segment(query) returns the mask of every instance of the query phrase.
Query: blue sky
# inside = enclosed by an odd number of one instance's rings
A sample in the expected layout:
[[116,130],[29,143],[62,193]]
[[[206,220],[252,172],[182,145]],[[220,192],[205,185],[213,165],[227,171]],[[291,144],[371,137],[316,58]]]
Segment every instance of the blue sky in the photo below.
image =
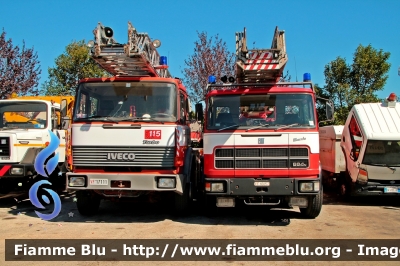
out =
[[247,30],[249,49],[255,41],[255,48],[270,48],[275,25],[285,31],[287,51],[289,59],[286,69],[292,77],[292,81],[301,80],[304,72],[311,73],[313,82],[321,86],[325,84],[323,72],[325,65],[339,56],[344,57],[348,63],[352,62],[353,53],[359,44],[366,45],[370,44],[375,48],[392,53],[389,60],[391,67],[384,91],[377,93],[381,97],[387,97],[390,92],[399,92],[400,78],[398,71],[400,64],[400,1],[396,0],[333,0],[315,1],[309,0],[283,0],[279,1],[263,0],[231,0],[197,1],[193,0],[145,1],[100,0],[94,1],[65,1],[23,0],[6,1],[2,0],[1,5],[0,27],[7,32],[6,37],[12,39],[14,44],[20,45],[24,39],[27,47],[32,47],[37,52],[42,70],[40,84],[47,80],[47,67],[54,67],[55,58],[64,52],[66,46],[73,41],[94,39],[92,32],[98,22],[113,28],[115,39],[121,43],[127,42],[127,22],[131,21],[139,32],[147,32],[152,39],[159,39],[162,43],[159,53],[168,57],[169,68],[172,75],[182,78],[185,58],[193,54],[194,42],[198,39],[196,31],[205,31],[210,36],[219,35],[227,44],[230,51],[235,52],[235,32],[242,31],[245,26]]

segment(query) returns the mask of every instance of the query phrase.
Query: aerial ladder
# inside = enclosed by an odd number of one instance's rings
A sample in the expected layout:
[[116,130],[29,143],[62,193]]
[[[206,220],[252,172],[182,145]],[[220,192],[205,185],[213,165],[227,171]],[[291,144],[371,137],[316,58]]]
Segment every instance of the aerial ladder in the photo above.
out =
[[288,59],[286,52],[284,33],[276,27],[271,47],[270,49],[248,49],[247,46],[246,27],[243,32],[236,32],[236,78],[238,83],[276,83],[281,79],[283,71]]
[[160,56],[156,49],[162,44],[159,40],[152,41],[147,33],[139,33],[133,25],[128,21],[128,42],[125,44],[118,43],[113,37],[113,30],[109,27],[105,27],[99,22],[97,26],[93,31],[95,41],[89,41],[88,46],[92,48],[90,51],[91,56],[98,64],[102,68],[114,76],[142,76],[173,78],[172,77],[168,69],[166,56]]

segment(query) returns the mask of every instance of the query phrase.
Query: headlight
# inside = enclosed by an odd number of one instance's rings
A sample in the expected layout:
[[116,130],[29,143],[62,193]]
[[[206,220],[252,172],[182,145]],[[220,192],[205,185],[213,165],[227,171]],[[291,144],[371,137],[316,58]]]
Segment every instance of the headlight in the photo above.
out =
[[224,183],[222,182],[206,182],[205,185],[205,190],[211,192],[224,192]]
[[23,172],[23,168],[11,168],[10,173],[12,175],[23,175],[24,171]]
[[175,188],[175,187],[176,181],[175,183],[175,178],[159,178],[158,181],[158,188]]
[[85,177],[70,177],[69,180],[69,186],[72,187],[84,187],[85,185]]
[[300,185],[300,189],[299,187],[300,192],[318,192],[320,189],[320,185],[319,181],[317,182],[301,182]]
[[223,183],[211,183],[211,191],[214,192],[222,192],[224,191],[224,187]]

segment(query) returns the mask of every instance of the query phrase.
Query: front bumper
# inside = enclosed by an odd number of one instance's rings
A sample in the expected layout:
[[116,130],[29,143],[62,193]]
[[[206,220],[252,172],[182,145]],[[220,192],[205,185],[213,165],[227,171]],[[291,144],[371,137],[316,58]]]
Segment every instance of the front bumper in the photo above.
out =
[[[270,196],[274,197],[281,196],[306,196],[317,195],[320,191],[300,192],[300,182],[308,182],[319,183],[319,189],[321,189],[320,179],[316,178],[271,178],[265,179],[243,178],[205,178],[206,183],[222,182],[224,185],[224,192],[216,192],[206,191],[206,195],[227,196],[235,197],[242,196]],[[264,186],[261,184],[269,184]]]
[[[28,191],[31,186],[35,181],[33,177],[34,168],[33,164],[21,164],[16,163],[12,164],[0,164],[0,193],[19,192],[24,192]],[[13,173],[12,169],[15,169],[18,168],[18,174]]]
[[387,183],[387,184],[380,182],[367,182],[367,184],[362,184],[358,183],[354,184],[354,186],[351,192],[352,195],[357,196],[400,196],[400,184],[393,184]]
[[[123,190],[128,191],[174,191],[181,194],[183,190],[184,175],[168,175],[162,174],[158,175],[154,174],[131,174],[109,173],[105,174],[99,173],[66,173],[67,190],[112,190],[119,191]],[[158,187],[158,180],[161,178],[171,178],[175,179],[175,187],[171,188],[162,188]],[[71,186],[70,181],[72,177],[84,177],[84,184],[81,186]]]
[[[25,164],[14,163],[10,164],[0,164],[0,179],[7,178],[19,178],[28,176],[32,176],[35,170],[34,169],[34,165],[32,164]],[[13,174],[12,168],[13,169],[19,169],[20,173],[18,174]]]

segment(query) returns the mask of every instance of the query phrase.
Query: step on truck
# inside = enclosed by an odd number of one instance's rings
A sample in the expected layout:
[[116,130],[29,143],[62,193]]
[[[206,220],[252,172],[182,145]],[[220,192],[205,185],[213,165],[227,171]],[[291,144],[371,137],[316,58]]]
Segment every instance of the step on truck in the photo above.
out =
[[122,200],[154,200],[166,194],[173,194],[175,210],[177,214],[185,213],[196,196],[200,173],[200,160],[198,151],[191,148],[189,121],[190,103],[186,89],[180,79],[172,77],[168,69],[167,58],[159,55],[157,49],[162,43],[158,40],[152,41],[147,33],[140,33],[128,21],[128,43],[120,44],[114,38],[112,29],[99,23],[93,32],[95,40],[88,43],[91,56],[103,69],[110,73],[112,77],[82,79],[79,83],[76,92],[76,101],[71,128],[71,140],[69,144],[72,152],[68,162],[70,171],[67,175],[67,190],[76,191],[78,211],[83,215],[93,215],[98,211],[101,199]]
[[[222,83],[216,83],[216,76],[210,76],[205,101],[206,105],[203,140],[204,188],[206,196],[206,206],[233,207],[237,204],[268,206],[272,208],[291,208],[297,205],[305,216],[313,218],[317,217],[321,211],[323,195],[319,159],[319,139],[316,103],[317,98],[309,74],[305,74],[305,82],[280,82],[284,67],[288,59],[285,45],[284,32],[276,28],[271,49],[246,49],[246,30],[236,33],[236,77],[221,77]],[[332,119],[333,105],[326,99],[327,117]],[[203,107],[199,104],[196,109],[200,114]]]
[[72,115],[72,109],[74,100],[74,96],[19,96],[13,92],[9,99],[0,100],[0,196],[5,197],[20,195],[28,192],[32,184],[42,178],[47,178],[37,174],[35,170],[34,163],[37,156],[51,141],[49,131],[53,132],[60,140],[60,144],[58,148],[55,152],[59,154],[59,159],[58,166],[49,176],[51,184],[58,190],[65,190],[65,175],[66,169],[65,164],[67,155],[66,152],[66,141],[68,124]]
[[325,126],[320,128],[320,143],[321,163],[324,182],[338,189],[339,195],[346,196],[352,195],[355,196],[400,196],[400,104],[397,100],[397,96],[393,93],[381,103],[363,103],[354,105],[351,110],[347,118],[345,125]]

